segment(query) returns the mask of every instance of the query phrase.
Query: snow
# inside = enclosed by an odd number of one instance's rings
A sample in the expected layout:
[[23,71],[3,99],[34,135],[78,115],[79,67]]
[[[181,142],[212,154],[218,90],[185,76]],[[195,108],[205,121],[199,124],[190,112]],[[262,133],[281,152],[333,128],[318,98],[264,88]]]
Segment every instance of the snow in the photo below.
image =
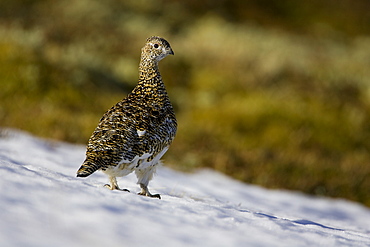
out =
[[161,166],[150,185],[151,193],[161,193],[162,200],[136,195],[139,190],[134,174],[118,179],[121,188],[127,188],[132,192],[111,191],[103,186],[108,180],[103,173],[97,172],[87,178],[78,178],[74,175],[84,159],[85,147],[37,138],[18,130],[4,129],[0,133],[0,246],[370,246],[370,210],[362,205],[343,200],[313,197],[294,192],[271,190],[241,183],[211,170],[202,170],[194,174],[184,174]]

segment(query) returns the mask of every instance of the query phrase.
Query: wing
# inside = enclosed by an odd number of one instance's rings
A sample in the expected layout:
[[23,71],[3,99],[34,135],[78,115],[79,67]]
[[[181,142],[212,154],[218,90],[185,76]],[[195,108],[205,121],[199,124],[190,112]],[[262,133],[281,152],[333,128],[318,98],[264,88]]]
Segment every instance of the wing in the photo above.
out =
[[86,155],[92,157],[100,163],[99,168],[98,169],[107,167],[111,165],[115,165],[121,162],[129,163],[137,156],[141,156],[146,152],[142,149],[143,141],[141,137],[145,132],[145,125],[141,119],[142,111],[136,107],[122,101],[121,101],[104,114],[97,127],[90,138],[87,147]]

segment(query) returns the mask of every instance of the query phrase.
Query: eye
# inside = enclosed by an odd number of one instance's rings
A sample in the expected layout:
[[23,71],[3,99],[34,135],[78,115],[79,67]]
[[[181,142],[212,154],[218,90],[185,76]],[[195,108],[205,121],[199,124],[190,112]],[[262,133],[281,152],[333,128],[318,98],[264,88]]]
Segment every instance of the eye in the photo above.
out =
[[154,44],[154,48],[158,48],[160,46],[158,44]]

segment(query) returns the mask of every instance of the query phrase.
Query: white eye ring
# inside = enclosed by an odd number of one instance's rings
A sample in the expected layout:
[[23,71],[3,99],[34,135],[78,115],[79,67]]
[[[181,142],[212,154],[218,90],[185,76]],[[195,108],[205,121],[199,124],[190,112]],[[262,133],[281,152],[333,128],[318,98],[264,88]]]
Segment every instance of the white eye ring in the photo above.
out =
[[155,48],[159,48],[159,43],[158,45],[157,43],[152,46]]

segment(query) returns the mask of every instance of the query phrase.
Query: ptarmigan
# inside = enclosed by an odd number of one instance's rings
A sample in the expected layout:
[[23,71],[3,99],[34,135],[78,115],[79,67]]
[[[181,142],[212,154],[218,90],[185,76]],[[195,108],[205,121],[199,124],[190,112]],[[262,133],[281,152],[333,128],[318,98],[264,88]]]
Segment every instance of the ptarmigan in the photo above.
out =
[[152,178],[160,159],[168,149],[175,136],[177,128],[177,123],[173,108],[171,104],[158,68],[158,62],[169,54],[175,55],[169,44],[165,39],[154,36],[147,39],[146,45],[142,48],[140,65],[139,66],[139,80],[138,84],[128,96],[114,106],[104,114],[88,142],[85,160],[77,172],[77,177],[87,177],[99,169],[109,176],[110,184],[105,186],[113,190],[121,190],[117,183],[116,177],[120,177],[125,176],[135,171],[141,190],[140,195],[160,198],[159,194],[152,195],[148,189],[148,183]]

